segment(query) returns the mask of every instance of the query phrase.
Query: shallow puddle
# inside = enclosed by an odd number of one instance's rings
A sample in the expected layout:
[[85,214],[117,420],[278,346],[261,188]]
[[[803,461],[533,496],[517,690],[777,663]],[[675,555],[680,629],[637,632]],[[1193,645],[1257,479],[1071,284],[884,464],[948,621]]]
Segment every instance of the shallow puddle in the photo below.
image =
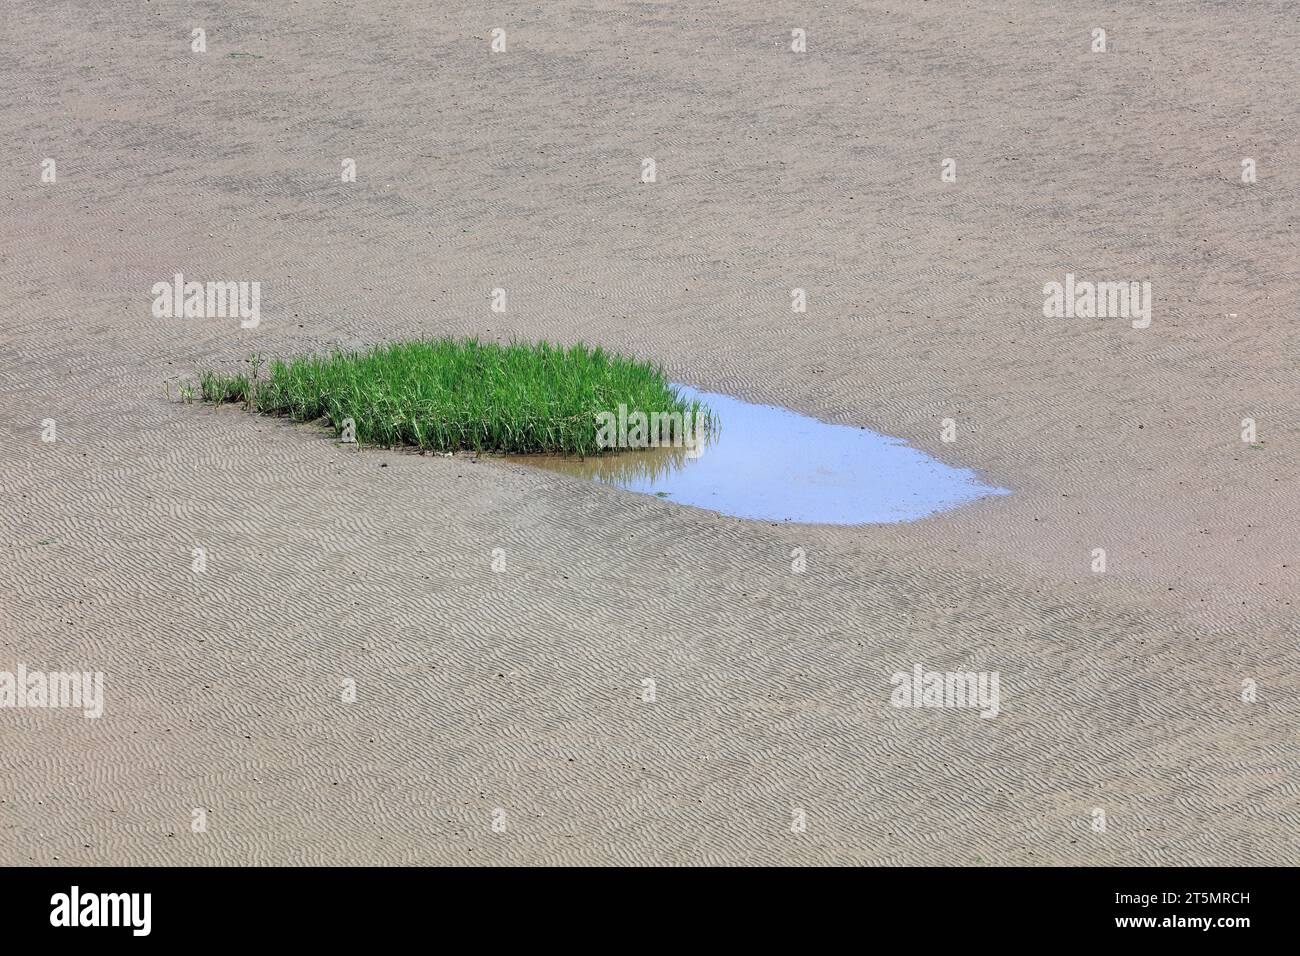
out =
[[734,397],[677,386],[687,399],[698,398],[711,408],[721,427],[695,454],[684,447],[617,452],[585,459],[554,456],[510,456],[510,460],[599,481],[633,491],[657,495],[669,501],[748,519],[836,524],[885,523],[914,520],[985,496],[1009,494],[1007,490],[983,484],[972,470],[950,467],[897,439],[862,428],[830,424],[778,407],[747,403]]

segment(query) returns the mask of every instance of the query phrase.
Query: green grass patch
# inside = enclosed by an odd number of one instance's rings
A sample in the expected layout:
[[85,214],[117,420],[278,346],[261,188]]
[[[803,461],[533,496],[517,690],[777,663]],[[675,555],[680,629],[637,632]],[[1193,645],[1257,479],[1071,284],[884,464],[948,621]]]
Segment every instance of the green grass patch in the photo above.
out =
[[207,370],[200,375],[200,393],[205,402],[240,403],[253,410],[298,421],[325,419],[340,437],[347,419],[353,420],[357,443],[441,451],[469,450],[524,454],[545,452],[587,456],[600,453],[597,414],[618,412],[619,405],[645,413],[703,415],[706,433],[714,419],[699,402],[682,400],[659,366],[584,345],[562,348],[547,343],[506,345],[446,339],[397,342],[357,352],[336,352],[263,362],[254,357],[252,374],[223,375]]

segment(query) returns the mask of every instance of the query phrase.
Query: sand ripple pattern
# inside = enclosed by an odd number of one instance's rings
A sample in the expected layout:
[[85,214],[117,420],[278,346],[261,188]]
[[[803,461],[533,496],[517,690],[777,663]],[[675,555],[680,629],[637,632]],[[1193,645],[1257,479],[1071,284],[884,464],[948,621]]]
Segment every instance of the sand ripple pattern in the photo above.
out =
[[[23,865],[357,863],[1219,864],[1300,863],[1297,398],[1296,23],[1289,3],[1128,3],[1050,9],[1022,0],[986,8],[868,2],[846,10],[731,0],[684,14],[679,5],[567,2],[484,15],[473,4],[274,2],[108,4],[75,1],[7,10],[0,139],[0,409],[0,666],[103,671],[106,714],[0,709],[0,863]],[[177,388],[203,365],[235,366],[247,357],[439,333],[588,341],[655,357],[690,384],[894,434],[1017,493],[910,525],[837,529],[750,524],[497,461],[342,448],[320,430],[179,402]],[[1065,274],[1152,281],[1154,326],[1043,320],[1041,285]],[[236,319],[154,319],[149,286],[173,275],[262,282],[262,326],[242,331]],[[998,671],[1002,714],[890,707],[890,675],[919,663],[932,670]],[[1111,53],[1086,52],[1096,24],[1113,24]],[[1240,442],[1245,416],[1258,419],[1262,448]],[[1260,182],[1240,184],[1241,157],[1258,158]],[[487,52],[491,27],[507,29],[508,53]],[[809,53],[788,52],[793,26],[808,30]],[[188,51],[193,26],[208,29],[208,53]],[[38,181],[44,156],[57,158],[58,183]],[[942,158],[957,158],[958,182],[939,182]],[[508,312],[489,310],[492,288],[508,289]],[[656,158],[658,182],[640,183],[642,158]],[[807,289],[809,312],[791,313],[793,287]],[[1089,569],[1094,547],[1108,549],[1106,574]],[[955,419],[958,442],[940,442],[941,419]]]

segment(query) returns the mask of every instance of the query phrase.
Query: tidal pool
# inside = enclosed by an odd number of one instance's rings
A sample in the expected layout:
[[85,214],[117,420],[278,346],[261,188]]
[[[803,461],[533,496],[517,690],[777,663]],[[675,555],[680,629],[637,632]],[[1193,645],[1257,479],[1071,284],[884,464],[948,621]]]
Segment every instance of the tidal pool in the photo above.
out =
[[583,459],[548,455],[508,456],[510,460],[584,478],[745,519],[832,524],[893,523],[913,520],[987,496],[1011,493],[981,482],[973,470],[953,468],[895,438],[858,427],[829,424],[781,407],[753,404],[729,396],[676,385],[685,398],[702,400],[713,412],[720,426],[711,438],[695,451],[680,447],[615,452]]

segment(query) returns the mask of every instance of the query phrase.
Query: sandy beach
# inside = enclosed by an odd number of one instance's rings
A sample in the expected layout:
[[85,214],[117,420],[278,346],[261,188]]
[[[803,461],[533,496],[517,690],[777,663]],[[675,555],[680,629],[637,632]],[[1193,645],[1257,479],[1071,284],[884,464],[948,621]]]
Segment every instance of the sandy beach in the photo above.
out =
[[[11,865],[517,864],[1078,865],[1300,864],[1300,537],[1296,64],[1300,30],[1291,2],[959,3],[558,3],[515,5],[295,2],[119,5],[58,1],[6,9],[0,116],[0,667],[103,673],[103,716],[50,708],[0,708],[0,863]],[[908,523],[837,526],[746,521],[503,460],[344,447],[324,430],[180,399],[202,367],[440,334],[591,344],[661,362],[673,381],[895,436],[1010,493]],[[915,667],[1000,674],[999,714],[891,706],[891,675]],[[150,288],[175,277],[260,283],[259,319],[156,317]],[[1150,284],[1151,319],[1044,316],[1044,285],[1066,278]]]

